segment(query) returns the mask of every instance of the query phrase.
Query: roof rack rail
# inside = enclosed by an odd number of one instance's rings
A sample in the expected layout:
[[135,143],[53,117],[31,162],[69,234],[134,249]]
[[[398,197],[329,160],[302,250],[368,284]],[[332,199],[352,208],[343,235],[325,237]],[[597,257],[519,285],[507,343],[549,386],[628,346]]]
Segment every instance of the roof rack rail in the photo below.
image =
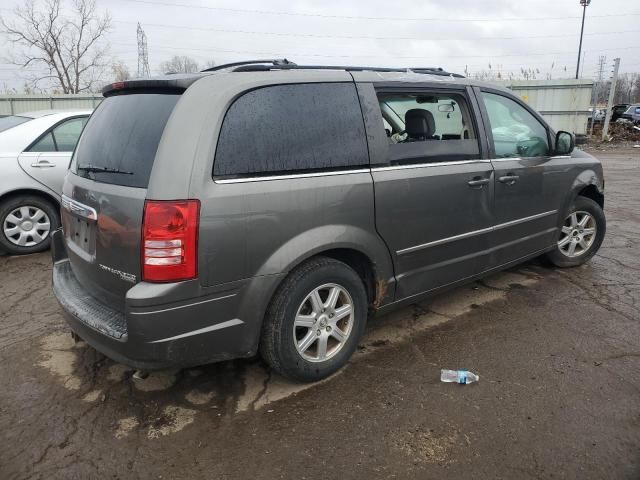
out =
[[281,59],[266,59],[250,60],[228,63],[215,66],[203,70],[200,72],[209,72],[234,67],[253,65],[269,64],[274,67],[291,66],[295,66],[295,63],[291,62],[285,58]]
[[239,72],[264,71],[289,69],[294,70],[334,70],[357,71],[392,72],[411,72],[415,73],[464,78],[464,76],[456,73],[451,73],[446,71],[440,67],[408,67],[404,68],[390,67],[354,66],[336,65],[299,65],[292,62],[267,65],[271,62],[248,62],[240,65],[232,71]]

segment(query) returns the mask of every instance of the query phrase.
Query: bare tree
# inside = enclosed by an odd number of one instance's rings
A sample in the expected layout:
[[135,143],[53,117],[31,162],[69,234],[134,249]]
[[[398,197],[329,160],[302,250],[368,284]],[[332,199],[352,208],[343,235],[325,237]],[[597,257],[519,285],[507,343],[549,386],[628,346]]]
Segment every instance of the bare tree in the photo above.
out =
[[62,11],[61,0],[46,0],[41,4],[33,0],[28,0],[20,7],[16,7],[13,21],[0,16],[0,30],[7,35],[11,42],[23,49],[18,55],[10,60],[21,67],[44,66],[49,73],[34,76],[32,80],[35,87],[42,81],[50,80],[64,93],[77,93],[91,89],[99,82],[106,66],[108,45],[100,42],[111,27],[111,18],[108,12],[101,14],[97,13],[95,0],[73,0],[69,18]]
[[640,73],[625,73],[618,77],[614,99],[614,103],[633,103],[640,100]]
[[164,73],[191,73],[199,71],[199,66],[197,62],[190,57],[186,56],[173,56],[170,60],[160,63],[160,70]]
[[131,77],[131,75],[127,65],[119,61],[117,61],[112,64],[111,68],[113,76],[114,81],[119,82],[129,80]]

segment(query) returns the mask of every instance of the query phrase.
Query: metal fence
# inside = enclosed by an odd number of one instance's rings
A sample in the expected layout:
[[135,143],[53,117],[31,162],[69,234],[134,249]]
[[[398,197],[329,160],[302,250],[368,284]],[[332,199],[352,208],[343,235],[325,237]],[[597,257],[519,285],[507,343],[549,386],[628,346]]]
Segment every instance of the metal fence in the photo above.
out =
[[26,112],[54,109],[61,110],[90,109],[95,108],[103,99],[102,95],[70,94],[62,94],[58,95],[0,95],[0,116],[14,115]]

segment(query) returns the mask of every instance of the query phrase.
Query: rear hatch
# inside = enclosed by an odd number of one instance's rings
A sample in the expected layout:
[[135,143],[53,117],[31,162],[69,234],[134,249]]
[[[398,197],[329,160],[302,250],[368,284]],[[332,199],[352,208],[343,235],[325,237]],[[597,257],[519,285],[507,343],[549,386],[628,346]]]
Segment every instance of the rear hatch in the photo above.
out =
[[105,99],[98,107],[90,118],[77,145],[63,189],[62,227],[71,267],[77,279],[93,297],[120,310],[124,309],[125,294],[141,277],[140,253],[141,227],[147,188],[157,149],[167,122],[180,96],[180,91],[155,91],[146,89],[125,91]]

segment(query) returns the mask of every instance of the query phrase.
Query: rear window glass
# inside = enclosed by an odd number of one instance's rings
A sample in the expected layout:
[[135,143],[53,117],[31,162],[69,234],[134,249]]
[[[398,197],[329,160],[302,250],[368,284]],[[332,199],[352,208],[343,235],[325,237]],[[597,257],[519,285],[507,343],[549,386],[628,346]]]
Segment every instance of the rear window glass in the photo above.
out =
[[16,116],[8,116],[0,118],[0,132],[4,131],[21,124],[32,119],[28,117]]
[[71,168],[78,175],[104,183],[126,186],[146,188],[161,136],[169,117],[180,96],[173,94],[152,94],[146,93],[114,96],[107,98],[98,107],[89,120],[78,143]]
[[362,116],[354,84],[296,84],[265,87],[247,93],[234,102],[226,114],[221,130],[216,153],[213,176],[241,176],[268,175],[287,172],[319,171],[329,169],[346,169],[368,165],[368,154]]

